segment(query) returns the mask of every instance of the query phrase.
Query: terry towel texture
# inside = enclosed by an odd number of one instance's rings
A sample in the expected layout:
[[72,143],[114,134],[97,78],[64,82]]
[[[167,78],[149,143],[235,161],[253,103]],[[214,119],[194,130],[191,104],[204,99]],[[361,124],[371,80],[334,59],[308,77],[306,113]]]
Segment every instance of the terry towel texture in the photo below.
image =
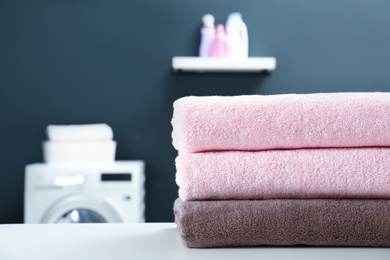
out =
[[184,97],[174,102],[174,111],[172,121],[173,130],[172,135],[174,147],[180,152],[195,152],[215,150],[254,150],[302,148],[337,147],[390,146],[390,93],[334,93],[263,95],[234,96]]
[[355,246],[390,247],[390,200],[252,200],[230,201],[184,201],[177,199],[174,206],[175,219],[184,244],[188,247],[231,247],[277,245],[282,246],[299,245],[322,246]]
[[176,182],[179,187],[179,196],[174,205],[175,221],[184,243],[188,247],[200,247],[283,246],[299,245],[322,246],[365,246],[390,247],[390,93],[321,93],[317,94],[299,94],[235,96],[184,97],[174,102],[172,142],[178,153],[176,160]]
[[179,187],[179,197],[184,200],[258,199],[289,198],[390,198],[390,148],[341,148],[339,149],[309,149],[287,150],[275,150],[256,152],[242,152],[236,151],[181,154],[176,158],[176,181]]

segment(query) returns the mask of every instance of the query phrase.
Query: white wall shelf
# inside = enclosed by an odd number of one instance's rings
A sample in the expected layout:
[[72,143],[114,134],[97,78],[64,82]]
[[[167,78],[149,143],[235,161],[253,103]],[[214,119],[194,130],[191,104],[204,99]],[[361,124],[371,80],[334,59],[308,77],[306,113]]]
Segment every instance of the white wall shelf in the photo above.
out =
[[173,57],[172,62],[172,67],[174,71],[179,72],[215,72],[238,73],[256,73],[269,72],[273,71],[276,67],[276,58],[272,57],[250,57],[246,59],[215,58],[187,57]]

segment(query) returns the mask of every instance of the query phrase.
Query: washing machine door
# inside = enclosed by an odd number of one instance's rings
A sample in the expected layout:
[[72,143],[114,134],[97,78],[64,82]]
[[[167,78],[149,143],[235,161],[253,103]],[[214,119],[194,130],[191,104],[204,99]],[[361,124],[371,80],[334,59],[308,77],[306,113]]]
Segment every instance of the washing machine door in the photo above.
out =
[[115,203],[107,198],[99,198],[83,194],[75,194],[68,197],[65,197],[52,205],[48,210],[42,219],[42,223],[121,223],[125,222],[125,219],[119,208],[115,206]]

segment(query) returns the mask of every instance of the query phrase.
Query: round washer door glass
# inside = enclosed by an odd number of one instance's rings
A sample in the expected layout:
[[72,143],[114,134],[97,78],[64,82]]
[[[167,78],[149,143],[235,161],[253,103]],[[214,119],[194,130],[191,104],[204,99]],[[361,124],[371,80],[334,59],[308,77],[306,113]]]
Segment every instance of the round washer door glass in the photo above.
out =
[[67,212],[60,217],[56,223],[107,223],[107,221],[99,214],[94,211],[87,209],[80,209],[76,208]]
[[115,202],[107,198],[94,197],[84,194],[74,194],[59,201],[57,201],[50,207],[48,209],[42,218],[41,222],[44,223],[121,223],[125,222],[125,219],[121,213],[120,209],[116,207]]

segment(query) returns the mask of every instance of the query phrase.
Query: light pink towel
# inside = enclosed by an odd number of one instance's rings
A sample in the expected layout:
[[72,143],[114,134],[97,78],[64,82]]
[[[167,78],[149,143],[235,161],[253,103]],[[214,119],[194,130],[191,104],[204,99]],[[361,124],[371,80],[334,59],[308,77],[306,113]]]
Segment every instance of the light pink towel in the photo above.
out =
[[222,152],[195,153],[191,154],[183,153],[176,158],[176,181],[179,187],[179,197],[183,200],[215,200],[238,199],[267,199],[336,198],[390,198],[390,148],[342,148],[338,149],[309,149],[287,150],[273,150],[257,152],[240,152],[236,151]]
[[234,96],[184,97],[174,102],[174,111],[172,121],[173,130],[172,135],[174,147],[181,152],[194,152],[218,150],[255,150],[328,147],[356,147],[379,146],[390,146],[390,93],[335,93],[301,94]]

